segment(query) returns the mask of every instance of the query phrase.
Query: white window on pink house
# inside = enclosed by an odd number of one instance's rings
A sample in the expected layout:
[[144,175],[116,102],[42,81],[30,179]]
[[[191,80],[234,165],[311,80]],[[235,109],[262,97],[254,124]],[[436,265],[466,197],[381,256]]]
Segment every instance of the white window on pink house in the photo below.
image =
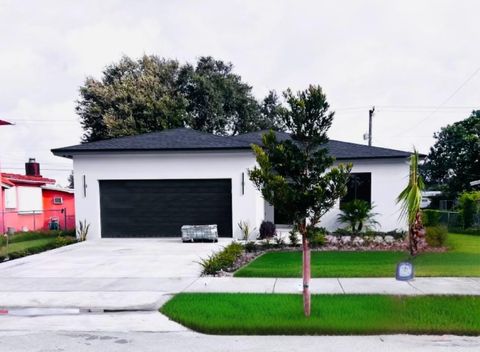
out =
[[6,188],[4,193],[5,195],[5,208],[8,209],[16,209],[17,207],[17,195],[15,186],[10,188]]
[[29,213],[34,213],[32,212],[38,213],[42,212],[43,208],[42,195],[42,189],[39,187],[18,187],[18,212],[26,214]]

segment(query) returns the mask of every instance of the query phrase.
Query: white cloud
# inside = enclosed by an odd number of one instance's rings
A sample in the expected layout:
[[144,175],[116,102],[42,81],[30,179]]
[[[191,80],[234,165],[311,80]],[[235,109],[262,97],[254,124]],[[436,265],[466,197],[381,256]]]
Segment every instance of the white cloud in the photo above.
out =
[[[124,54],[137,57],[145,53],[191,61],[203,54],[234,62],[237,72],[254,87],[255,94],[260,98],[270,89],[281,91],[288,87],[301,90],[311,83],[322,85],[336,114],[330,137],[363,143],[362,136],[367,129],[368,107],[377,105],[374,127],[374,140],[377,145],[409,150],[413,144],[425,153],[433,141],[432,134],[442,126],[465,118],[473,106],[479,107],[480,75],[472,79],[446,106],[469,106],[463,109],[441,110],[434,114],[417,106],[438,107],[480,64],[480,50],[476,44],[480,35],[477,17],[480,7],[479,1],[449,1],[445,0],[388,2],[384,1],[220,1],[93,1],[70,2],[48,1],[0,1],[0,117],[19,121],[17,126],[0,129],[0,163],[9,166],[23,167],[24,158],[35,156],[45,164],[45,174],[64,179],[66,172],[46,169],[70,168],[69,161],[51,155],[50,148],[78,143],[81,132],[74,109],[79,87],[88,75],[99,77],[103,68]],[[347,107],[363,107],[359,109],[343,109]]]

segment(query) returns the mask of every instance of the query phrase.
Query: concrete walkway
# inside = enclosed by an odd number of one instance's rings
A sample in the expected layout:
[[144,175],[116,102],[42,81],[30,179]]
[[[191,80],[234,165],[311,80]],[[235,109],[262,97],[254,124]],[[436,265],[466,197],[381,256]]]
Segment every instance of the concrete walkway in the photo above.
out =
[[[37,308],[74,308],[90,310],[110,310],[139,311],[156,310],[162,305],[174,294],[182,292],[258,293],[297,294],[302,292],[302,279],[290,278],[263,278],[201,277],[199,278],[159,278],[116,279],[114,286],[110,288],[92,289],[98,281],[89,283],[86,289],[82,289],[82,285],[86,285],[85,280],[79,280],[77,286],[70,282],[67,286],[61,279],[54,280],[45,278],[43,283],[30,279],[25,280],[31,285],[21,288],[22,279],[0,280],[0,309]],[[393,278],[328,278],[311,280],[311,294],[382,294],[407,295],[480,295],[480,278],[440,278],[418,278],[412,281],[406,282],[397,281]],[[125,281],[123,286],[118,281]]]
[[[419,278],[406,282],[398,281],[393,278],[325,278],[311,280],[311,294],[383,294],[406,295],[480,295],[480,278],[460,277],[462,278],[437,277],[435,278]],[[188,292],[219,292],[270,293],[300,293],[302,289],[302,280],[291,278],[239,278],[225,277],[221,278],[205,277],[197,280],[183,291]]]
[[197,280],[201,271],[198,261],[230,243],[231,239],[220,239],[220,243],[182,243],[179,238],[158,239],[104,239],[96,241],[87,241],[14,260],[0,264],[0,310],[9,310],[13,308],[71,308],[101,310],[156,310],[169,297],[165,295],[182,291]]

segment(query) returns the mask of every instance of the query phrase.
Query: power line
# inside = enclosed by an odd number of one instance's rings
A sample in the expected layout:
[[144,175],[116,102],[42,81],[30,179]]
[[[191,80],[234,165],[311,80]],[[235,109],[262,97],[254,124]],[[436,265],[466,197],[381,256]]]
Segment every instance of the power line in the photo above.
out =
[[462,84],[440,104],[429,114],[424,118],[414,125],[403,131],[395,135],[400,135],[410,131],[414,129],[427,120],[441,108],[457,94],[464,86],[476,76],[479,71],[480,73],[480,65],[472,74],[468,76],[466,80],[464,80]]

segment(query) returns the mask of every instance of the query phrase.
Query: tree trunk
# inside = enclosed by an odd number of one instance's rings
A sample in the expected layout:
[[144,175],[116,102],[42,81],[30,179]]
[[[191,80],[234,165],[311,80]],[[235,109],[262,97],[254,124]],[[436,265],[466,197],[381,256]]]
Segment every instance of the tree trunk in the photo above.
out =
[[306,231],[305,227],[303,227],[302,232],[303,261],[303,292],[304,312],[305,316],[309,318],[311,311],[311,297],[309,285],[310,284],[311,268],[311,260],[310,249]]

